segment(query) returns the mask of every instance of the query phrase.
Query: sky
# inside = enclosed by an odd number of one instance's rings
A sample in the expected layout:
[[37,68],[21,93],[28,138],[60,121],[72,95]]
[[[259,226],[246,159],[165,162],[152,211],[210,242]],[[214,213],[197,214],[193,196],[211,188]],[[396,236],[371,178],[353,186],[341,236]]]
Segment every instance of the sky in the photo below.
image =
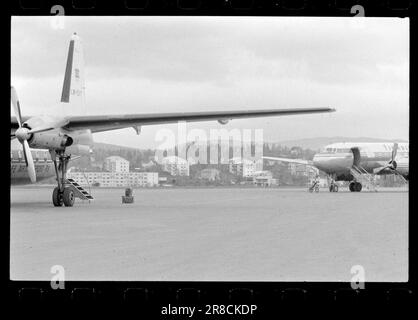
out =
[[[365,137],[388,139],[409,139],[409,20],[405,18],[331,18],[267,17],[120,17],[64,17],[62,29],[52,17],[11,17],[11,83],[17,90],[23,115],[61,114],[56,105],[60,100],[69,41],[72,33],[77,32],[83,43],[85,65],[86,115],[199,111],[282,108],[334,107],[337,111],[330,114],[305,115],[234,120],[221,128],[228,129],[263,129],[264,141],[270,142],[328,136]],[[162,129],[178,130],[175,124],[144,127],[139,137],[131,128],[94,134],[95,141],[140,148],[152,148],[160,144],[156,140],[157,132]],[[221,125],[214,121],[186,125],[188,129],[220,129]]]

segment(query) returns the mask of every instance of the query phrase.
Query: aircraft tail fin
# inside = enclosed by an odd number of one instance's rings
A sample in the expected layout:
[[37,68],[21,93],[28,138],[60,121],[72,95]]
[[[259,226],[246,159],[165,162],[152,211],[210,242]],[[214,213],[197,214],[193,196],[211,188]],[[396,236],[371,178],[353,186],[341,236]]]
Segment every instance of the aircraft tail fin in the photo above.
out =
[[84,113],[85,97],[84,70],[84,63],[83,50],[80,38],[75,32],[71,37],[68,53],[66,66],[63,85],[61,98],[61,102],[65,104],[70,104],[72,110]]

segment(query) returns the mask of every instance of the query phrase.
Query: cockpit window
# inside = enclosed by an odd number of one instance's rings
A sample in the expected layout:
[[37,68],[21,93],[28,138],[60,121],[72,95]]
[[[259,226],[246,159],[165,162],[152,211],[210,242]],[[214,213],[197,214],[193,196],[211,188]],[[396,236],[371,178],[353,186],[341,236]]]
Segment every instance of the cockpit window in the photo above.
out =
[[325,147],[321,149],[320,152],[323,153],[335,153],[336,151],[336,149],[331,147]]

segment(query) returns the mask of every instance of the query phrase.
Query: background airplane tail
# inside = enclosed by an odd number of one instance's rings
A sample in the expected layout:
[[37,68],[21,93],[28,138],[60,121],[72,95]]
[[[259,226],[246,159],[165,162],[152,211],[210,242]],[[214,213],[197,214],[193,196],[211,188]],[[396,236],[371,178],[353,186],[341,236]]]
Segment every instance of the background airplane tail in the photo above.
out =
[[71,110],[71,113],[85,114],[85,95],[84,72],[84,63],[83,50],[81,40],[75,32],[71,38],[68,53],[61,98],[61,102],[64,106],[64,112]]

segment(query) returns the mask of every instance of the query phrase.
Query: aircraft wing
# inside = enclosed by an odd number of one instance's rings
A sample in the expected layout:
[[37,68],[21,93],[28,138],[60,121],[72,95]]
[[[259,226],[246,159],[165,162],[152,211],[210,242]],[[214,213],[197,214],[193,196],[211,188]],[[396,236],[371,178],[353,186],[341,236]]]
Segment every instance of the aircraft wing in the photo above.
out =
[[263,157],[263,159],[276,161],[292,163],[305,164],[303,165],[313,166],[313,162],[308,160],[300,159],[283,158],[277,157]]
[[235,119],[276,116],[319,113],[332,112],[336,109],[328,108],[305,108],[301,109],[275,109],[253,110],[229,111],[195,112],[163,113],[155,114],[138,114],[116,115],[86,116],[76,116],[68,118],[69,123],[64,127],[71,130],[84,129],[91,129],[92,132],[99,132],[129,127],[170,123],[175,123],[181,121],[191,122],[215,120],[224,121]]
[[[224,121],[235,119],[275,116],[306,114],[334,112],[336,110],[332,108],[296,108],[294,109],[275,109],[253,110],[227,111],[193,112],[164,113],[150,114],[127,114],[123,115],[71,116],[65,118],[69,121],[64,128],[70,130],[89,129],[93,132],[100,132],[130,127],[136,127],[144,125],[150,125],[170,123],[175,123],[181,121],[191,122],[217,120]],[[18,124],[16,118],[12,116],[11,121],[11,136],[14,132],[18,128]],[[23,122],[29,117],[22,117]]]

